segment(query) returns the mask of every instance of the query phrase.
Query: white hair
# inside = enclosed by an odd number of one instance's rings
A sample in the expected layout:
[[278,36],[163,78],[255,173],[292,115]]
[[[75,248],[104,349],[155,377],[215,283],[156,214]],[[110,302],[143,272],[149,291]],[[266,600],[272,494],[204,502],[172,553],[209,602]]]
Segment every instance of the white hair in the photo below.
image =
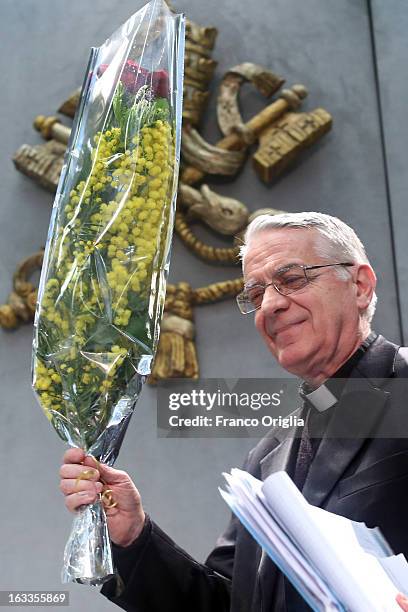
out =
[[[254,234],[263,231],[278,229],[302,229],[315,230],[322,239],[316,241],[315,248],[317,255],[330,262],[334,259],[341,261],[349,261],[354,263],[371,265],[367,256],[364,246],[353,229],[338,218],[320,212],[301,212],[297,213],[285,213],[273,215],[267,214],[256,217],[248,226],[245,233],[244,243],[240,248],[241,260],[245,257],[249,243]],[[377,296],[374,290],[371,300],[363,316],[370,324],[374,315],[377,301]],[[349,271],[345,268],[338,267],[337,273],[343,278],[349,278]]]

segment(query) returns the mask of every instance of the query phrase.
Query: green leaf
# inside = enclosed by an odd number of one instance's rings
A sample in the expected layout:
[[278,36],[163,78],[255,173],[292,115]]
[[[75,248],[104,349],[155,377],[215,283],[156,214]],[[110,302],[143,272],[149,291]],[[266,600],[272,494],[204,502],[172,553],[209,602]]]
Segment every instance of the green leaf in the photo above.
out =
[[84,347],[84,350],[90,352],[99,352],[95,347],[104,347],[104,350],[109,350],[108,347],[117,344],[121,335],[119,331],[105,320],[100,320],[91,336],[88,339]]
[[139,293],[133,291],[129,291],[128,296],[128,306],[134,315],[136,314],[147,311],[147,305],[148,301],[147,297],[142,298]]
[[170,108],[168,100],[165,98],[159,98],[154,101],[153,112],[154,110],[153,122],[159,120],[165,121],[169,121],[170,115]]
[[113,112],[117,123],[120,126],[122,122],[123,110],[123,105],[122,101],[124,92],[124,87],[120,80],[117,86],[112,103]]
[[148,335],[147,330],[146,324],[147,314],[141,316],[139,313],[139,315],[133,314],[125,331],[131,336],[145,345],[151,350],[151,340]]

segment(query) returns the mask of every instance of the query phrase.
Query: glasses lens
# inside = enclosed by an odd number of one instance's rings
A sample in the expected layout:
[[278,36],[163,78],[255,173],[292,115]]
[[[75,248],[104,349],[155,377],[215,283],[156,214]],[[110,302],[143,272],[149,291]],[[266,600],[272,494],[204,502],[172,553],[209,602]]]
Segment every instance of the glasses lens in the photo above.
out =
[[257,285],[247,289],[240,293],[237,297],[237,303],[239,308],[243,314],[247,314],[259,308],[261,304],[265,289],[262,285]]
[[274,277],[274,285],[281,294],[287,295],[304,287],[307,285],[308,280],[302,267],[294,265],[287,269],[279,271]]

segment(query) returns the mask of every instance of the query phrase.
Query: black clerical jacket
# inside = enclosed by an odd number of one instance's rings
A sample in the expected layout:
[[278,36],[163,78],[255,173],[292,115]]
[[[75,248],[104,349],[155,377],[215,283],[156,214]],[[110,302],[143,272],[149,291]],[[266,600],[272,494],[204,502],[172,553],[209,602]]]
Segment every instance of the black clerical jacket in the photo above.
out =
[[[363,521],[369,526],[379,526],[395,553],[403,552],[408,558],[408,397],[393,387],[395,378],[408,378],[408,365],[396,346],[379,335],[358,363],[343,389],[334,413],[308,472],[302,491],[309,503],[357,521]],[[113,579],[104,585],[101,592],[117,605],[131,612],[281,612],[286,606],[274,596],[279,571],[236,518],[233,518],[204,565],[198,563],[180,548],[149,519],[137,541],[127,548],[114,547],[114,558],[121,579]],[[274,429],[250,453],[244,469],[262,480],[275,471],[286,470],[292,476],[296,441],[291,430]],[[344,437],[331,438],[333,431],[338,435],[344,432]],[[391,437],[395,434],[407,437]]]

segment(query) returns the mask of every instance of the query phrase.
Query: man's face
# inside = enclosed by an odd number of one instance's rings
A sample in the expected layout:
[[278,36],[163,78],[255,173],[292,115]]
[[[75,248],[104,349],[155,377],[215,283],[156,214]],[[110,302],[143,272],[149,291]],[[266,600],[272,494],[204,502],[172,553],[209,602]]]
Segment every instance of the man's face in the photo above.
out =
[[[308,272],[308,277],[314,279],[303,288],[286,296],[279,294],[272,285],[266,289],[261,306],[255,313],[255,325],[271,352],[283,368],[306,379],[315,378],[317,373],[332,369],[331,364],[342,363],[354,349],[359,327],[359,312],[356,296],[356,288],[350,273],[347,280],[340,278],[336,272],[337,267],[328,267]],[[328,261],[317,255],[315,246],[320,237],[315,230],[304,229],[272,229],[257,232],[251,239],[244,261],[244,275],[246,284],[254,282],[270,283],[273,275],[281,268],[290,264],[313,265],[332,263],[339,261],[335,259]],[[329,371],[329,375],[335,371]]]

